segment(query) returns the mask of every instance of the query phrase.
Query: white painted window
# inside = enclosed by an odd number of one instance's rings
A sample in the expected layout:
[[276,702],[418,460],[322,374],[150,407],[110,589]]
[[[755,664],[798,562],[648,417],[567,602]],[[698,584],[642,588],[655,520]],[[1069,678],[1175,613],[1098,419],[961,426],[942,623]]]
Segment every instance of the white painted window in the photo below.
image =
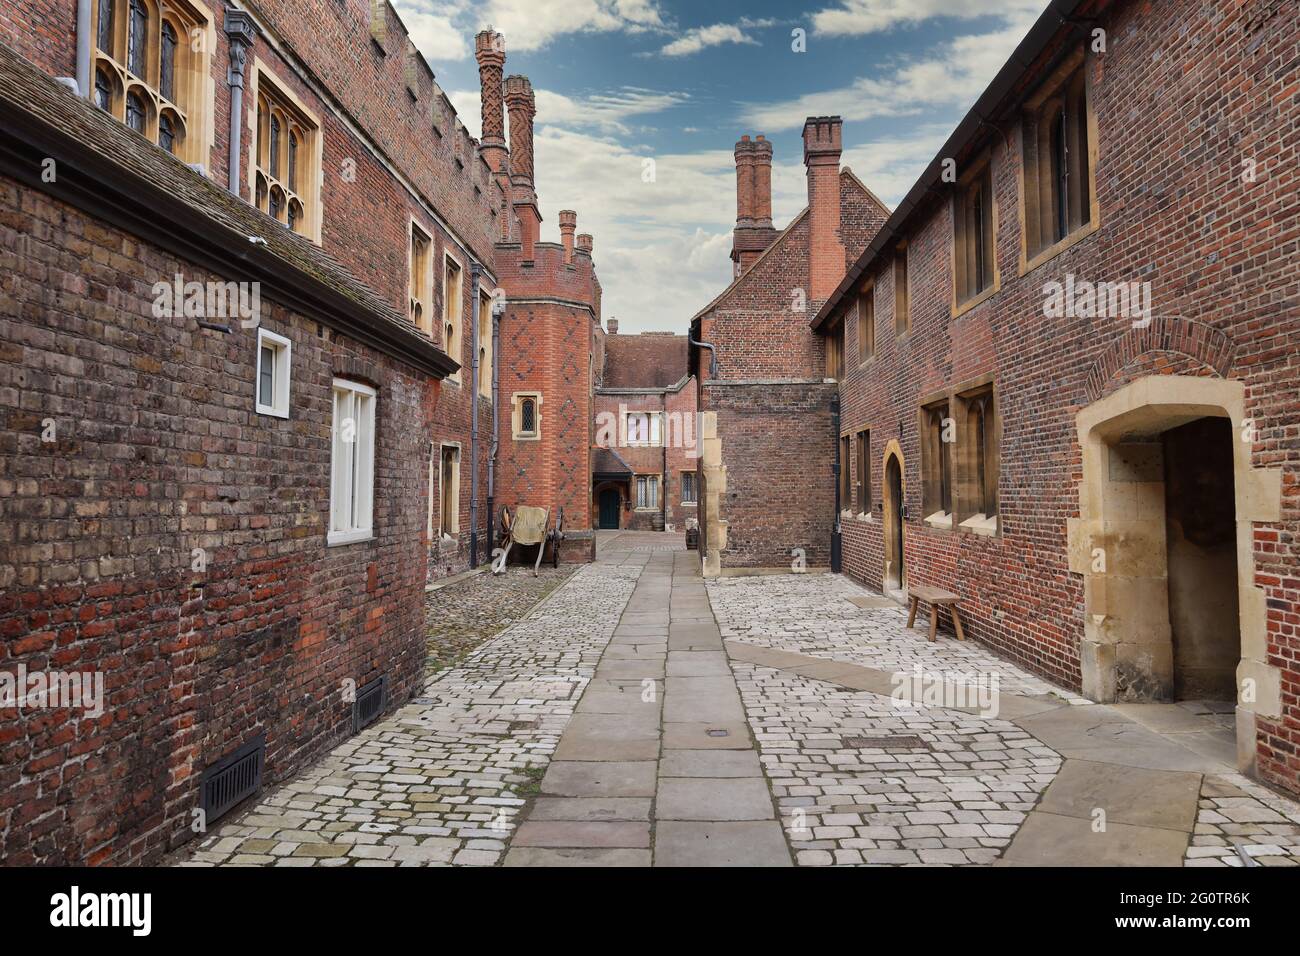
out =
[[376,392],[367,385],[336,379],[333,383],[333,399],[330,528],[326,543],[333,545],[369,539],[373,535],[372,522],[373,508],[375,417]]
[[284,418],[289,417],[289,398],[291,343],[289,339],[259,327],[257,341],[256,378],[256,413]]
[[658,476],[636,476],[636,508],[641,509],[656,509],[658,505]]
[[627,412],[626,425],[627,445],[643,445],[658,446],[661,442],[661,414],[654,412]]

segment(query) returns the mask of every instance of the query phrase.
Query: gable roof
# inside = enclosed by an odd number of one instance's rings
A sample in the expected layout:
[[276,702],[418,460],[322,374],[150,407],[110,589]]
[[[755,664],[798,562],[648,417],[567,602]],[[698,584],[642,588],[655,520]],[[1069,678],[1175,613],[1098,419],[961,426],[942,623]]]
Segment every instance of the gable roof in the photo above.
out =
[[605,355],[601,389],[666,389],[679,384],[688,374],[689,347],[686,336],[660,333],[643,333],[639,335],[607,334],[605,341]]
[[[714,309],[733,292],[756,267],[781,247],[793,230],[809,214],[809,209],[806,205],[787,225],[757,259],[742,273],[738,276],[711,301],[694,315],[689,322],[693,324],[704,315]],[[848,167],[840,169],[841,180],[848,180],[864,193],[866,197],[888,212],[889,207],[878,198]]]
[[[460,365],[320,247],[274,220],[96,107],[92,102],[36,69],[8,46],[0,42],[0,171],[25,185],[51,195],[166,250],[190,264],[230,280],[261,282],[263,296],[318,319],[363,343],[438,378],[454,373]],[[42,176],[44,159],[54,159],[57,175],[51,183]]]

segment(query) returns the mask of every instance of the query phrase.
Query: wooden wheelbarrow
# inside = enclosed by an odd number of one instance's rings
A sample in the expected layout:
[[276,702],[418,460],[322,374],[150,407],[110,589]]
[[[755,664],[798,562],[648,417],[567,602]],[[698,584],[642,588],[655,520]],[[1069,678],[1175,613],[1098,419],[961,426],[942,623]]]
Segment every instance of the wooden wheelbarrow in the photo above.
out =
[[507,505],[501,508],[501,545],[492,564],[492,573],[498,575],[505,571],[511,548],[517,544],[522,546],[537,545],[538,549],[534,570],[536,577],[547,545],[551,546],[553,568],[558,568],[560,544],[564,540],[563,523],[563,508],[558,509],[554,528],[548,528],[551,509],[526,506],[519,506],[513,514]]

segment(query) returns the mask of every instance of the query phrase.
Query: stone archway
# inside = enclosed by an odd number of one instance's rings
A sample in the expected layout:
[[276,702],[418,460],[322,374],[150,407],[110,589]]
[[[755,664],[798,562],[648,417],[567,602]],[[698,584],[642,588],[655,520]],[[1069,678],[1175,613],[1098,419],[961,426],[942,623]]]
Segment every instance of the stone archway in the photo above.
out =
[[1069,519],[1070,570],[1085,577],[1085,627],[1080,649],[1083,693],[1097,701],[1159,699],[1171,696],[1174,683],[1173,641],[1169,605],[1170,585],[1166,535],[1167,505],[1162,438],[1186,425],[1208,419],[1225,419],[1231,424],[1231,507],[1235,518],[1237,625],[1240,648],[1236,667],[1238,767],[1253,772],[1256,747],[1255,716],[1276,717],[1281,715],[1281,672],[1266,661],[1267,615],[1264,591],[1254,585],[1253,522],[1279,520],[1281,507],[1281,471],[1251,468],[1251,442],[1241,440],[1245,427],[1243,382],[1206,377],[1152,375],[1141,378],[1082,409],[1076,419],[1083,458],[1079,519]]
[[882,460],[883,491],[882,498],[883,555],[882,574],[882,592],[896,597],[905,595],[907,583],[905,553],[905,463],[899,442],[892,438],[887,444]]

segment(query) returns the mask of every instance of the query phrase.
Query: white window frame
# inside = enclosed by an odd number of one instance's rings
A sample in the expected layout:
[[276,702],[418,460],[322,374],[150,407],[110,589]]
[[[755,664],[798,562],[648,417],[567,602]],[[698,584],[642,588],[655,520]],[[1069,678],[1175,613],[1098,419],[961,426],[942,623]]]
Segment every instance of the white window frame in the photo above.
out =
[[[636,504],[635,511],[659,511],[661,484],[659,474],[635,475],[634,491]],[[644,481],[646,489],[653,489],[653,502],[644,505],[641,504],[642,496],[641,488]]]
[[[659,447],[662,443],[663,427],[663,412],[648,410],[629,410],[626,414],[624,432],[627,437],[627,447]],[[646,430],[647,439],[634,438],[633,419],[645,418],[647,422]],[[635,432],[639,434],[641,429],[637,428]]]
[[[330,500],[328,546],[348,544],[373,538],[373,517],[375,462],[374,457],[377,393],[372,387],[356,382],[335,378],[332,385]],[[347,441],[344,425],[349,418],[355,422],[352,441]]]
[[[259,327],[257,338],[254,387],[255,391],[255,407],[258,414],[288,419],[290,406],[291,341],[287,338]],[[270,347],[274,354],[272,376],[273,402],[267,405],[261,401],[262,357],[264,347]]]

